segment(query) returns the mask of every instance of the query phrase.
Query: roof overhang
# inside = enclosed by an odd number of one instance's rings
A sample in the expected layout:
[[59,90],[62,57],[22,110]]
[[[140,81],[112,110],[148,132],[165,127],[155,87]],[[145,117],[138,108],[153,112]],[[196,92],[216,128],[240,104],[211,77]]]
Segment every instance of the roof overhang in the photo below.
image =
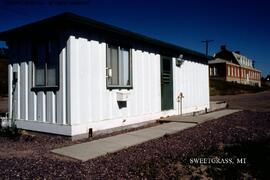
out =
[[81,28],[94,30],[108,34],[112,35],[115,37],[119,37],[129,40],[133,40],[137,41],[141,43],[145,43],[152,46],[157,47],[161,50],[165,51],[169,51],[177,56],[184,53],[184,55],[198,58],[201,60],[213,59],[212,55],[207,58],[204,54],[185,48],[149,37],[120,28],[111,25],[96,21],[92,19],[84,17],[71,13],[63,13],[40,21],[25,25],[20,27],[5,31],[0,33],[0,40],[8,41],[23,37],[31,36],[40,35],[44,32],[54,31],[55,32],[59,31],[60,32],[68,28],[76,28],[80,27]]

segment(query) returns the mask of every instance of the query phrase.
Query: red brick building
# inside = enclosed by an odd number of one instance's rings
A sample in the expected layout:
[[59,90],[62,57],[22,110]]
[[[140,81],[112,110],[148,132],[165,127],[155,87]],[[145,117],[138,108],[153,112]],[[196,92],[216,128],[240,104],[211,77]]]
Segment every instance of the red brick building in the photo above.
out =
[[261,71],[255,68],[251,60],[246,57],[242,55],[241,55],[239,51],[233,52],[226,49],[226,46],[221,46],[221,48],[220,52],[219,52],[214,55],[214,59],[209,61],[209,66],[210,78],[215,79],[220,79],[232,82],[257,86],[261,87]]

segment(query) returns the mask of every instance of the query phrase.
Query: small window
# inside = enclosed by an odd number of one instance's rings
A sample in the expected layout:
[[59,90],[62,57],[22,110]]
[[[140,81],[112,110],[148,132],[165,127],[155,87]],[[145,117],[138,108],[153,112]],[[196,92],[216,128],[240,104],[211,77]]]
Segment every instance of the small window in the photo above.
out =
[[128,48],[118,46],[108,45],[107,48],[107,87],[112,88],[130,88],[132,87],[131,80],[131,60],[130,49]]
[[34,43],[33,50],[33,59],[34,63],[33,76],[33,80],[34,88],[51,87],[58,87],[58,83],[59,61],[59,52],[58,41],[54,40],[51,40],[47,41],[42,41]]
[[218,76],[217,69],[218,68],[214,67],[214,76]]

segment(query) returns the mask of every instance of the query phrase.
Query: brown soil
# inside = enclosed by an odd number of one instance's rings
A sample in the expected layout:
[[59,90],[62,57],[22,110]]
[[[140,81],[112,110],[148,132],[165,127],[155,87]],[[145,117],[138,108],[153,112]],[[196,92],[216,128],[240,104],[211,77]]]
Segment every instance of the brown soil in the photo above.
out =
[[211,96],[210,100],[215,101],[220,100],[225,101],[229,104],[229,108],[236,108],[254,111],[261,112],[265,112],[270,111],[270,91],[266,91],[262,92],[251,94],[232,95],[220,96]]
[[1,97],[0,95],[0,113],[3,113],[8,112],[8,97]]

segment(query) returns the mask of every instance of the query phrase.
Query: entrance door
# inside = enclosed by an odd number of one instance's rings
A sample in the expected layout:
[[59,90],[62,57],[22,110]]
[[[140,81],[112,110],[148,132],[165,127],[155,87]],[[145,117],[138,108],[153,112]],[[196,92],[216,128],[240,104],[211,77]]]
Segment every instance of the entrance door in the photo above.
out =
[[172,62],[172,58],[170,57],[161,56],[161,110],[166,110],[173,109],[173,77]]

